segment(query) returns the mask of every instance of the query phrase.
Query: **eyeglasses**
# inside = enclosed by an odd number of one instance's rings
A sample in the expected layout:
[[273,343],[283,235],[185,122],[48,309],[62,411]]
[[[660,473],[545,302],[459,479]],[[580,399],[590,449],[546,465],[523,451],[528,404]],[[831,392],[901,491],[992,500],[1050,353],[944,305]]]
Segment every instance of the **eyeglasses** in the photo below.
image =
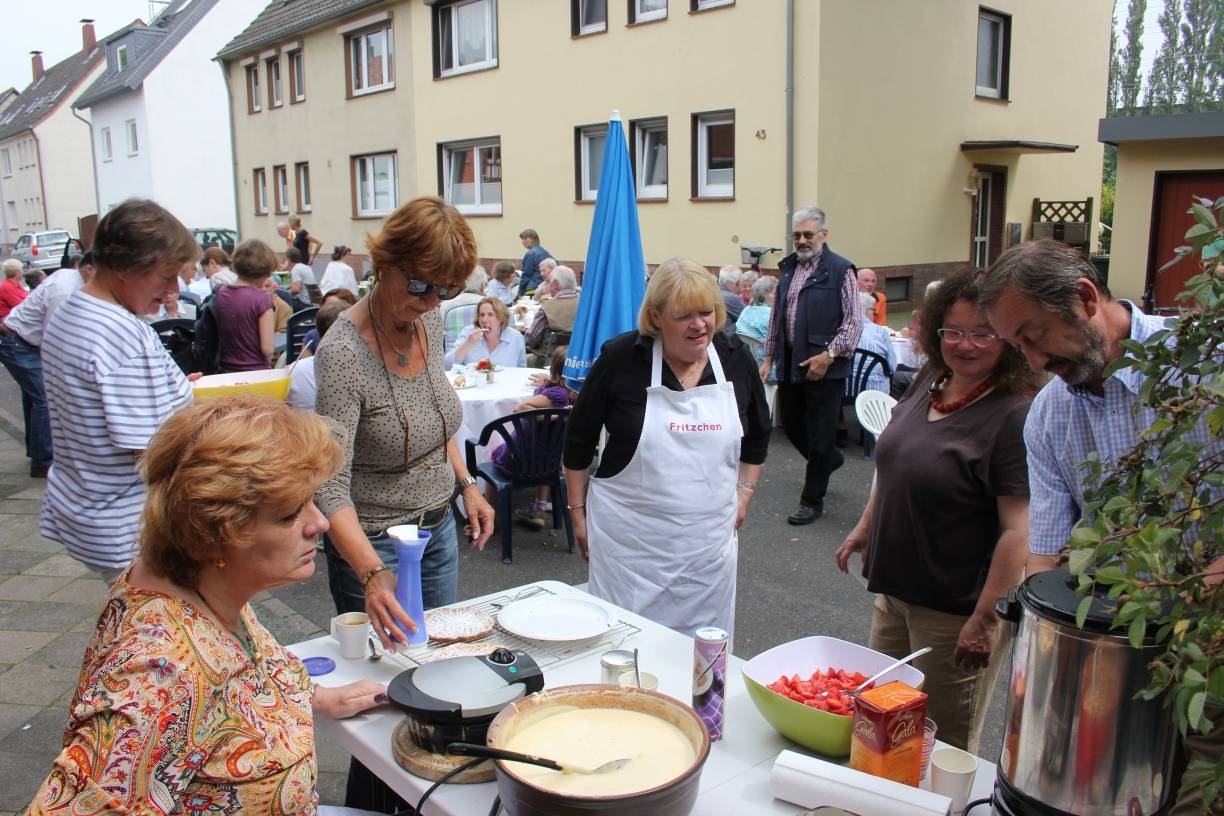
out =
[[823,231],[796,231],[792,233],[792,240],[797,241],[804,239],[810,240],[814,238]]
[[416,297],[422,297],[434,291],[439,301],[445,301],[457,297],[462,291],[462,286],[441,287],[429,282],[410,278],[406,278],[406,289],[409,294]]
[[994,333],[972,332],[968,333],[953,329],[942,328],[936,331],[941,340],[950,344],[957,345],[967,338],[974,347],[981,348],[987,348],[999,341],[999,337]]

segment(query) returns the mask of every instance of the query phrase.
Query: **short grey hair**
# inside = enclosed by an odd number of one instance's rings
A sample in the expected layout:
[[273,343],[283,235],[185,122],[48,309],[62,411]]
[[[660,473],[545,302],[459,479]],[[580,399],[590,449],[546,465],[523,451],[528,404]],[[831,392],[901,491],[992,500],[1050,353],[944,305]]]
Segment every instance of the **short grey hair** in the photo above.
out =
[[555,283],[559,291],[573,291],[577,289],[577,282],[576,273],[570,268],[563,265],[558,265],[553,271],[549,279],[549,283]]
[[1070,319],[1076,318],[1074,305],[1079,302],[1079,281],[1086,278],[1107,298],[1109,293],[1101,284],[1095,268],[1084,254],[1064,243],[1052,239],[1026,242],[1011,248],[1003,253],[981,279],[977,307],[983,312],[991,308],[1007,290],[1012,289],[1035,301],[1045,309]]
[[5,277],[15,277],[23,272],[24,267],[21,261],[11,258],[3,261],[3,263],[0,267]]
[[762,276],[754,282],[750,291],[750,305],[765,305],[767,296],[777,288],[777,279],[771,276]]
[[559,265],[556,259],[550,256],[541,260],[539,264],[539,268],[541,271],[547,268],[553,269]]
[[739,281],[742,283],[746,281],[751,284],[756,282],[761,277],[758,273],[750,269],[743,272]]
[[941,278],[932,281],[927,284],[924,290],[924,300],[931,297],[936,290],[938,289],[942,282]]
[[288,223],[284,221],[278,222],[275,229],[279,232],[281,232],[290,228]]
[[813,206],[806,206],[801,208],[792,215],[792,227],[796,226],[800,223],[807,221],[818,221],[822,230],[828,227],[828,221],[826,212],[821,208]]
[[724,287],[730,285],[738,283],[743,273],[737,266],[729,265],[721,268],[719,272],[718,279],[719,285]]
[[876,299],[870,293],[864,292],[859,292],[859,300],[860,308],[863,312],[865,317],[870,321],[873,317],[876,304]]
[[488,280],[488,276],[486,271],[482,265],[477,265],[469,275],[465,281],[465,290],[479,294],[483,292],[484,287]]

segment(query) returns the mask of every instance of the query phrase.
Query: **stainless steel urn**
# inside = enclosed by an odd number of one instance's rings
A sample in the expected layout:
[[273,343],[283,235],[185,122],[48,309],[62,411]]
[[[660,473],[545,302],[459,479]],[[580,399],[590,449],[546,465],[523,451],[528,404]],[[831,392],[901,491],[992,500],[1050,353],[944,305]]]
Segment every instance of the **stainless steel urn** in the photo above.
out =
[[1153,646],[1135,650],[1120,630],[1112,630],[1113,604],[1101,597],[1094,600],[1083,629],[1075,626],[1075,614],[1082,597],[1075,593],[1075,580],[1063,569],[1034,574],[998,603],[998,614],[1017,625],[1010,682],[1005,737],[999,764],[999,786],[1037,811],[1095,816],[1162,813],[1174,794],[1171,781],[1177,734],[1171,714],[1160,699],[1142,703],[1134,696],[1149,683],[1147,666],[1159,651]]

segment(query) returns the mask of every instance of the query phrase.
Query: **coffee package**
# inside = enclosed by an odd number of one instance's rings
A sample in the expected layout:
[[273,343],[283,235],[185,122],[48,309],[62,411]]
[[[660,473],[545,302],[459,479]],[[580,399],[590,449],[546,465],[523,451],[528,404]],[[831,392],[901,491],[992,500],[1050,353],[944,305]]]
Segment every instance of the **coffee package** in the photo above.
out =
[[849,766],[853,769],[913,786],[919,786],[922,767],[922,751],[927,694],[898,681],[893,681],[861,693],[856,699]]

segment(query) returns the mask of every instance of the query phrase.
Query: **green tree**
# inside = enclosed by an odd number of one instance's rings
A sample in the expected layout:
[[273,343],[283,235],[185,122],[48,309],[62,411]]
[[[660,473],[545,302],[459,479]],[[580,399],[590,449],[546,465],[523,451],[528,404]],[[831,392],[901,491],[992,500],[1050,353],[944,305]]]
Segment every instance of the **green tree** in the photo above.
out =
[[1220,29],[1224,27],[1224,0],[1184,0],[1184,21],[1180,28],[1181,38],[1181,88],[1180,99],[1186,110],[1196,111],[1218,108],[1219,53],[1211,54],[1213,45],[1218,49],[1220,42]]
[[1125,41],[1118,56],[1117,106],[1121,111],[1128,112],[1136,108],[1139,100],[1142,81],[1140,71],[1143,45],[1142,38],[1147,4],[1147,0],[1130,0],[1125,27]]
[[1178,0],[1167,0],[1157,22],[1165,38],[1154,60],[1149,76],[1143,102],[1151,114],[1170,114],[1175,112],[1178,101],[1178,92],[1182,85],[1181,75],[1183,68],[1180,33],[1182,22],[1182,8]]

